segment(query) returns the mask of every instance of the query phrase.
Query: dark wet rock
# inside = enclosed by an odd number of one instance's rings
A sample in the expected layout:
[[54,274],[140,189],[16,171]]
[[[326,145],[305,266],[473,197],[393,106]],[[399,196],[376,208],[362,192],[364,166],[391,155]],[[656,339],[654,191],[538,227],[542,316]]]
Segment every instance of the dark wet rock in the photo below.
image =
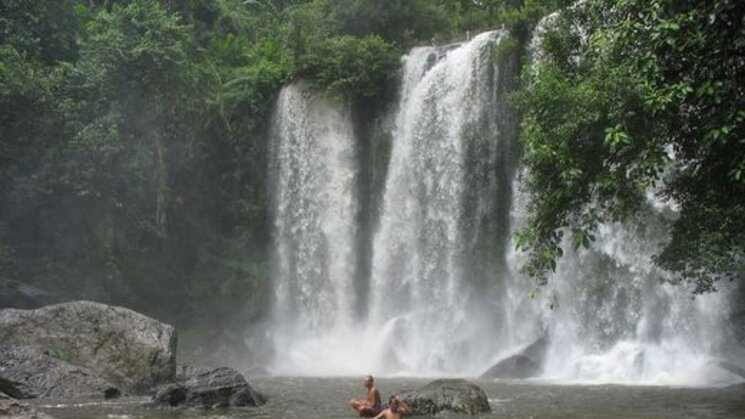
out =
[[173,327],[128,309],[93,302],[79,301],[53,305],[33,310],[0,309],[0,347],[23,347],[49,356],[92,373],[111,383],[116,387],[131,393],[142,394],[152,387],[173,380],[175,373],[176,335]]
[[211,409],[215,408],[232,407],[259,406],[265,403],[264,397],[253,389],[241,374],[230,368],[218,368],[207,370],[197,368],[195,373],[182,381],[164,386],[159,389],[153,398],[154,404],[164,406]]
[[192,377],[212,371],[214,367],[205,366],[201,365],[185,364],[178,363],[177,366],[174,382],[182,382],[187,380]]
[[411,411],[412,415],[432,416],[444,412],[448,412],[475,415],[490,411],[488,400],[482,389],[467,381],[460,379],[441,379],[428,384],[418,390],[402,392],[401,397]]
[[52,304],[61,303],[63,299],[46,291],[24,283],[4,278],[0,278],[0,309],[8,308],[25,309],[33,309]]
[[529,378],[538,375],[541,369],[541,364],[530,358],[519,354],[506,358],[495,365],[484,373],[480,378],[507,378],[520,379]]
[[716,363],[719,367],[745,380],[745,368],[732,362],[724,360],[721,360]]
[[105,397],[115,392],[120,393],[113,384],[105,380],[89,369],[73,365],[49,355],[27,347],[4,348],[0,347],[0,390],[13,398],[20,399],[40,398],[49,397],[56,398],[79,397]]
[[184,384],[173,383],[161,387],[153,397],[153,402],[156,404],[171,406],[178,406],[184,404],[186,401],[187,390]]
[[500,361],[482,374],[481,378],[493,379],[498,378],[504,378],[521,379],[533,377],[540,374],[542,369],[548,342],[543,336],[518,353],[508,357]]
[[0,392],[0,416],[9,419],[52,419],[52,417],[44,413],[37,410],[28,404],[19,401]]
[[112,387],[111,387],[104,390],[104,399],[110,400],[111,399],[115,399],[121,397],[122,395],[121,391],[119,389]]

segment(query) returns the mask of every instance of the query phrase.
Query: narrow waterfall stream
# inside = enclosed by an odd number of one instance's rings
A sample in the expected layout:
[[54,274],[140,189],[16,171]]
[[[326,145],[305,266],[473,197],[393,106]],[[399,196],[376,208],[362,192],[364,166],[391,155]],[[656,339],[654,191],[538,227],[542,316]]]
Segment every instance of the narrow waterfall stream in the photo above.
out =
[[[284,88],[278,99],[272,127],[272,139],[271,181],[274,197],[275,283],[274,338],[276,347],[291,350],[301,342],[313,341],[319,335],[351,325],[355,296],[352,282],[355,266],[355,221],[358,209],[355,190],[357,172],[355,146],[349,106],[337,103],[329,98],[313,93],[301,82]],[[296,359],[288,352],[287,357]]]

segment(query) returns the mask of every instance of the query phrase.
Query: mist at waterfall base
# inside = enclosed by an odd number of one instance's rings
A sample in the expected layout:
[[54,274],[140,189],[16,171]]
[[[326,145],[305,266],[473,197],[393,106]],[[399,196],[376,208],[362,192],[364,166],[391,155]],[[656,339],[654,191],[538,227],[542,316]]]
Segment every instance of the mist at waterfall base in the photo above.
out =
[[[720,360],[736,363],[745,358],[745,351],[729,327],[731,284],[722,284],[719,292],[693,298],[688,288],[666,282],[668,274],[657,269],[651,260],[667,239],[666,222],[676,217],[675,203],[663,202],[650,193],[647,210],[627,224],[603,224],[590,250],[573,251],[568,244],[553,276],[537,298],[529,298],[530,281],[518,272],[526,256],[515,251],[510,234],[524,222],[528,197],[521,188],[525,174],[518,167],[517,140],[509,128],[504,81],[514,79],[513,69],[500,67],[495,52],[504,34],[490,31],[458,45],[414,48],[405,58],[398,105],[391,119],[391,154],[374,230],[369,278],[359,277],[358,262],[360,157],[350,105],[337,98],[316,93],[300,82],[283,88],[273,118],[271,171],[274,212],[274,260],[275,302],[270,324],[274,353],[270,371],[281,375],[332,376],[371,374],[386,376],[477,376],[502,359],[515,354],[535,342],[546,342],[538,379],[566,383],[608,383],[694,385],[732,384],[740,379],[719,366]],[[368,308],[360,316],[358,307]]]

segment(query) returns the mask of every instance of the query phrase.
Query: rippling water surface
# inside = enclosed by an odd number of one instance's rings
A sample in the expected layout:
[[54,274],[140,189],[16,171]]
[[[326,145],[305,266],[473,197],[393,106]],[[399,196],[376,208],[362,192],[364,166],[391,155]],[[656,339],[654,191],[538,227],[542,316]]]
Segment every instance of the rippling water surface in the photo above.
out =
[[[629,418],[745,418],[745,385],[717,388],[679,388],[603,385],[584,386],[557,385],[533,382],[496,382],[472,380],[486,391],[493,412],[478,417],[485,418]],[[123,399],[112,403],[90,402],[38,403],[43,410],[59,419],[105,419],[128,418],[160,419],[183,418],[217,419],[250,418],[356,418],[346,403],[352,397],[363,395],[360,378],[315,378],[267,377],[251,379],[252,384],[270,399],[264,407],[251,409],[205,412],[174,412],[141,408],[144,399]],[[381,378],[376,383],[385,400],[390,394],[403,390],[419,388],[431,379]],[[439,417],[462,418],[469,416],[451,415]]]

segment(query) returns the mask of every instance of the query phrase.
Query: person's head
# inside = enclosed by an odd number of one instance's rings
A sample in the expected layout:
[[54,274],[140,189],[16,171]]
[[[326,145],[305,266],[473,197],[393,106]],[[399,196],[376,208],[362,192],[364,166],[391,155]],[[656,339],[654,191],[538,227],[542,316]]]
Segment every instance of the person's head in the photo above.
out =
[[398,412],[398,409],[400,405],[400,403],[399,399],[395,396],[391,396],[389,399],[389,408],[394,412]]
[[363,381],[365,387],[369,389],[370,388],[372,388],[374,381],[372,375],[366,375]]

